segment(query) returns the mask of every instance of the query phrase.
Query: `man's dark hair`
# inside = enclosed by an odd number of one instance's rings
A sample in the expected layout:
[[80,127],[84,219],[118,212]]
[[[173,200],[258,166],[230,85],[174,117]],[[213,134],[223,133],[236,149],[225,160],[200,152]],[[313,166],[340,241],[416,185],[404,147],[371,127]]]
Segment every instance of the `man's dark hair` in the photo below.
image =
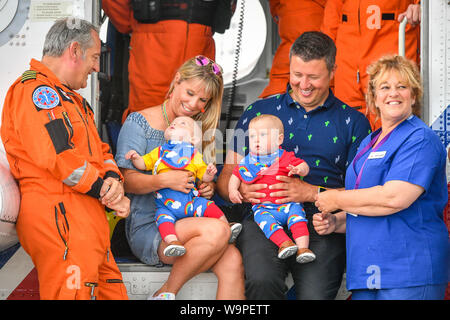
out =
[[295,41],[291,47],[289,57],[291,61],[292,56],[296,56],[300,57],[303,61],[308,62],[312,60],[325,59],[326,65],[328,70],[331,71],[333,70],[335,63],[336,51],[336,47],[332,39],[324,33],[316,31],[308,31],[299,36]]

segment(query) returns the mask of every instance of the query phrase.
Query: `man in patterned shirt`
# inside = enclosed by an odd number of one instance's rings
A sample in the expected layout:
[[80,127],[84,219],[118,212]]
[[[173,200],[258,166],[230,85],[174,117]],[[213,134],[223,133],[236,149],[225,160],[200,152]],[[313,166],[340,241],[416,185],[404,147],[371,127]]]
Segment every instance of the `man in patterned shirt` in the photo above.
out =
[[[345,170],[353,158],[360,143],[370,132],[370,122],[360,113],[336,98],[328,87],[334,73],[336,48],[331,38],[320,32],[304,32],[293,44],[290,51],[290,78],[286,93],[257,101],[248,107],[241,116],[235,128],[232,144],[228,148],[225,164],[217,183],[219,195],[228,200],[228,182],[234,168],[248,152],[248,124],[253,117],[263,114],[274,114],[283,121],[285,128],[285,137],[281,148],[292,151],[307,162],[310,167],[310,173],[302,180],[296,177],[279,177],[280,183],[273,185],[271,189],[283,189],[270,195],[283,198],[276,203],[303,202],[307,217],[310,240],[310,248],[318,258],[312,263],[300,265],[292,257],[285,260],[276,259],[278,248],[266,238],[255,222],[246,205],[238,207],[244,217],[242,231],[236,243],[243,256],[246,282],[246,299],[284,299],[287,291],[285,281],[288,271],[292,273],[297,299],[334,299],[340,286],[345,265],[345,236],[341,234],[319,235],[314,231],[312,215],[318,211],[313,202],[316,194],[323,188],[344,188]],[[255,191],[266,186],[259,184],[249,185],[241,184],[240,191],[245,201],[255,203],[263,195]]]

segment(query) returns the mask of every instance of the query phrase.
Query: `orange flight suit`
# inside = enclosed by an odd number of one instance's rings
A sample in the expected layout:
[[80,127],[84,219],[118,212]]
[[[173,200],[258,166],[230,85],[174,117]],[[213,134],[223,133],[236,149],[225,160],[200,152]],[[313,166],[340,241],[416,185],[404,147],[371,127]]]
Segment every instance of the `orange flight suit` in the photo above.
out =
[[123,178],[107,145],[100,140],[90,107],[80,95],[62,84],[50,70],[40,62],[32,59],[30,63],[31,68],[15,81],[8,91],[3,108],[1,134],[12,174],[18,181],[21,194],[21,204],[16,227],[21,245],[31,257],[38,272],[41,299],[90,299],[93,295],[100,299],[127,299],[126,289],[122,281],[122,277],[111,253],[109,235],[109,227],[105,213],[105,209],[98,199],[104,177]]
[[195,23],[188,23],[182,20],[165,20],[154,23],[140,23],[134,19],[130,0],[102,0],[102,8],[118,31],[122,33],[131,33],[130,55],[128,67],[129,77],[129,100],[128,109],[124,111],[123,122],[129,113],[161,104],[164,100],[177,69],[187,60],[200,54],[215,60],[215,44],[211,27]]
[[272,62],[269,83],[260,95],[261,99],[279,93],[284,93],[289,79],[289,51],[294,41],[303,33],[307,31],[318,31],[322,23],[324,8],[326,0],[270,0],[270,8],[271,14],[278,26],[278,29],[281,40]]
[[[406,11],[409,5],[418,2],[413,0],[328,0],[325,9],[322,31],[330,36],[335,41],[337,49],[336,63],[337,67],[334,79],[334,95],[366,115],[371,123],[373,129],[380,127],[380,121],[375,122],[375,115],[366,111],[365,94],[367,90],[368,77],[366,71],[367,67],[382,56],[388,54],[398,54],[398,36],[399,28],[398,15]],[[412,27],[409,23],[406,27],[405,40],[405,53],[406,57],[417,62],[419,58],[418,50],[420,46],[419,27]]]

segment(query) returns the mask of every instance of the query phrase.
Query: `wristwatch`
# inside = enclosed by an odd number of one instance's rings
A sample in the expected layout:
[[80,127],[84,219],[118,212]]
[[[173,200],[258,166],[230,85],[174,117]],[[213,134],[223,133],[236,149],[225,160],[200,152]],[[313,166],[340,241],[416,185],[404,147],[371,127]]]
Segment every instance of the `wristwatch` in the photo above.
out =
[[327,189],[321,186],[318,186],[318,193],[325,192],[323,191],[327,191]]

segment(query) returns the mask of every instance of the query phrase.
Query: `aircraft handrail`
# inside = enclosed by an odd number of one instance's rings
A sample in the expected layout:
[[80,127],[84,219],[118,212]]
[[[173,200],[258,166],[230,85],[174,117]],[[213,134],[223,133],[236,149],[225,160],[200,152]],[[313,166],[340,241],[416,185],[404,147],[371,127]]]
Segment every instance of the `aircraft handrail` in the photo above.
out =
[[401,56],[405,56],[405,31],[407,22],[407,18],[405,17],[399,26],[399,32],[398,36],[399,42],[398,40],[399,46],[399,50],[398,54]]

